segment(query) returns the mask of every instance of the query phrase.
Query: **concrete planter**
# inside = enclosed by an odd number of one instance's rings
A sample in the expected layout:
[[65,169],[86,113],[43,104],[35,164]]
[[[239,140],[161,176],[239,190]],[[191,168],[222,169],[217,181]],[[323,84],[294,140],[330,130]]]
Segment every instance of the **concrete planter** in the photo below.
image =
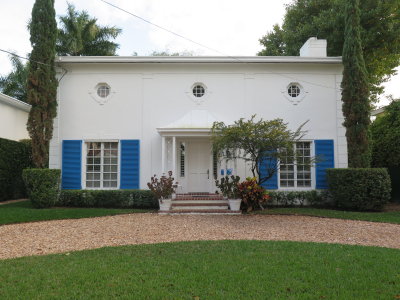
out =
[[231,211],[239,211],[240,209],[240,207],[242,199],[228,199],[229,205]]
[[160,212],[161,211],[169,211],[171,209],[172,199],[165,199],[161,200],[159,199]]

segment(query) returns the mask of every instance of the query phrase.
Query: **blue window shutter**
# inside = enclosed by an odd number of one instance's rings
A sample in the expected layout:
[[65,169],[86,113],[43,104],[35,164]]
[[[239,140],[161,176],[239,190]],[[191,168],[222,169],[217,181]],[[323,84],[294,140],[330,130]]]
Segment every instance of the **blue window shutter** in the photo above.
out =
[[140,140],[121,140],[121,156],[120,179],[120,189],[139,189],[140,184],[139,180],[140,176]]
[[334,168],[334,140],[315,140],[315,155],[317,160],[316,167],[316,189],[328,189],[326,174],[326,168]]
[[64,140],[62,144],[62,189],[81,189],[82,160],[82,140]]
[[[268,174],[268,168],[276,168],[277,164],[277,159],[273,157],[266,156],[261,162],[259,167],[260,177],[267,176]],[[270,190],[274,189],[278,189],[278,171],[276,171],[273,175],[273,176],[263,183],[260,185],[266,189]]]

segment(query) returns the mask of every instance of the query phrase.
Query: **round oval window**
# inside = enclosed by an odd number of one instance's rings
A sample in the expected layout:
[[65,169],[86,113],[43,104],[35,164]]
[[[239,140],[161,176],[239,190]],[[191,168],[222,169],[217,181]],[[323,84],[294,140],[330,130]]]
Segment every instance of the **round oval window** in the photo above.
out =
[[300,87],[296,84],[291,84],[290,86],[289,84],[288,90],[288,92],[287,90],[289,96],[293,98],[295,98],[299,96],[301,92],[301,91]]
[[109,96],[110,92],[110,87],[106,85],[100,85],[97,89],[97,95],[102,98],[105,98]]
[[193,95],[196,97],[200,97],[204,96],[205,92],[205,88],[201,85],[197,85],[193,87]]

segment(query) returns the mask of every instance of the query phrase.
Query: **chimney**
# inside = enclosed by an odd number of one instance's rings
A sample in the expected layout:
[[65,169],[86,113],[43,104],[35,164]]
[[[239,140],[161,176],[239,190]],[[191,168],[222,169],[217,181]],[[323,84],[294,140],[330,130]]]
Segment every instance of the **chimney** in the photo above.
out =
[[315,37],[310,37],[304,44],[301,48],[300,51],[300,57],[327,57],[327,41],[323,39],[318,39]]

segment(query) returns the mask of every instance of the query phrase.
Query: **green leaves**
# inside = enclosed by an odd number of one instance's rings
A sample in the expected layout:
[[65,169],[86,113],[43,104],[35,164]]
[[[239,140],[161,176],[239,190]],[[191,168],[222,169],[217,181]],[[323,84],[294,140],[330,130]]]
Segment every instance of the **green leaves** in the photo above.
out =
[[[328,56],[342,56],[345,34],[345,5],[348,0],[297,0],[286,7],[286,13],[282,26],[274,25],[273,29],[260,39],[260,43],[264,48],[257,55],[269,56],[282,55],[297,56],[301,47],[308,38],[313,36],[323,39],[327,39],[328,44],[327,48]],[[360,35],[368,77],[369,88],[373,101],[383,89],[380,85],[393,75],[396,67],[400,64],[400,55],[399,51],[400,45],[400,1],[396,0],[381,1],[377,0],[363,0],[360,9]]]
[[86,11],[76,11],[74,5],[68,3],[67,15],[60,17],[60,29],[58,29],[58,34],[56,50],[58,55],[85,56],[111,56],[115,55],[119,45],[109,40],[114,39],[123,31],[120,29],[115,27],[101,26],[97,25],[97,19],[90,17]]
[[[256,120],[256,115],[253,115],[249,120],[241,119],[236,121],[231,125],[227,125],[222,122],[214,122],[211,132],[211,138],[213,151],[218,154],[218,158],[231,159],[241,159],[251,162],[251,169],[253,176],[258,178],[259,184],[271,178],[277,170],[279,166],[275,164],[273,168],[268,168],[268,173],[265,177],[260,178],[259,166],[266,153],[274,158],[278,159],[289,154],[293,154],[293,144],[299,140],[304,136],[303,126],[308,122],[303,123],[297,130],[293,132],[287,128],[287,123],[284,123],[282,119],[277,119],[266,121],[262,119]],[[286,152],[277,151],[277,149],[286,149]]]
[[369,115],[370,106],[369,103],[368,77],[363,56],[360,34],[360,19],[359,0],[346,1],[345,18],[345,40],[343,48],[343,77],[341,85],[342,91],[343,113],[345,120],[343,124],[346,128],[346,135],[348,147],[348,161],[350,167],[362,168],[366,168],[370,166],[370,154],[368,136],[368,127],[370,122]]
[[28,91],[28,103],[32,105],[28,120],[27,128],[32,141],[32,151],[34,164],[39,168],[45,168],[48,163],[48,156],[49,142],[53,134],[53,120],[56,116],[57,112],[57,107],[56,92],[58,83],[56,79],[56,75],[54,65],[55,53],[55,45],[57,33],[57,26],[55,18],[54,0],[36,0],[32,10],[32,17],[30,25],[30,38],[33,49],[30,56],[29,70],[27,87]]
[[395,101],[393,100],[390,105],[385,108],[384,116],[378,116],[371,126],[372,142],[372,163],[374,167],[400,167],[400,100]]

